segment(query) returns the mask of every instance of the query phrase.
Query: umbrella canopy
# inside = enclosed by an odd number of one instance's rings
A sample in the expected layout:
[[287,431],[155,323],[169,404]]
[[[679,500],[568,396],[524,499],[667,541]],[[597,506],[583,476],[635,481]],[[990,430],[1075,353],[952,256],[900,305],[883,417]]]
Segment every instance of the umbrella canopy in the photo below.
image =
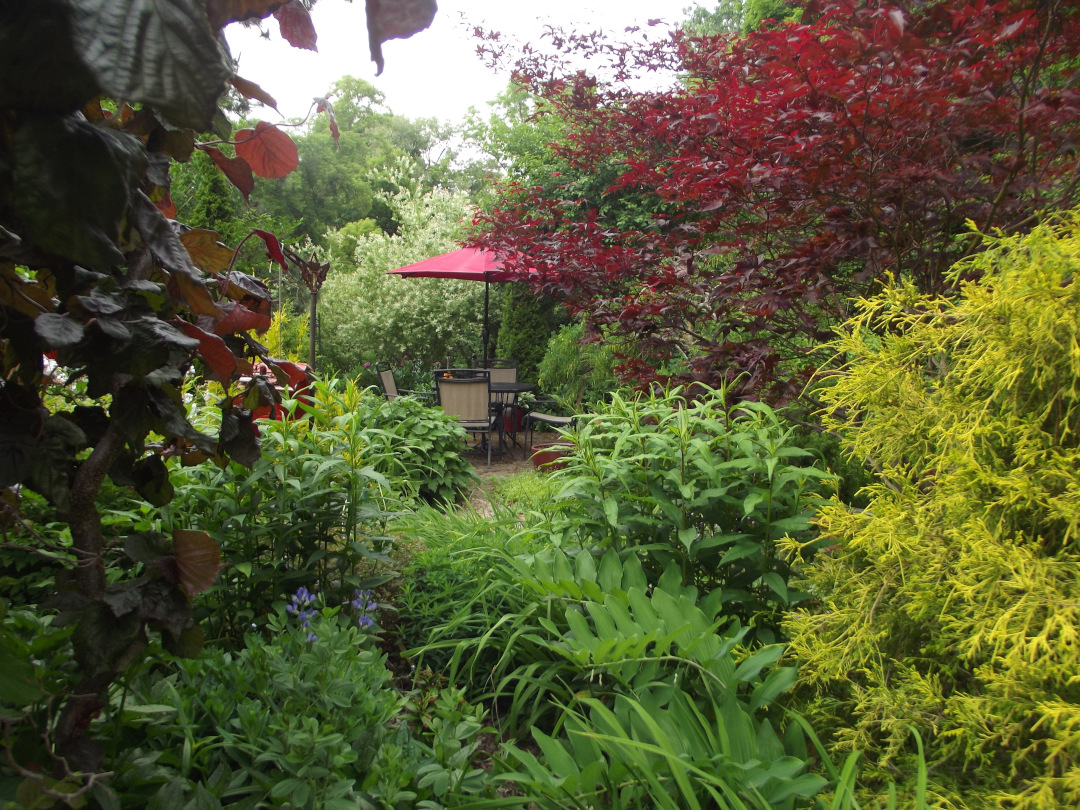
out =
[[515,279],[515,275],[503,269],[501,263],[492,252],[473,248],[462,248],[402,267],[388,271],[388,274],[409,277],[442,278],[451,279],[485,281],[484,311],[482,332],[483,360],[485,367],[488,361],[489,317],[489,290],[488,285],[492,282],[503,282]]

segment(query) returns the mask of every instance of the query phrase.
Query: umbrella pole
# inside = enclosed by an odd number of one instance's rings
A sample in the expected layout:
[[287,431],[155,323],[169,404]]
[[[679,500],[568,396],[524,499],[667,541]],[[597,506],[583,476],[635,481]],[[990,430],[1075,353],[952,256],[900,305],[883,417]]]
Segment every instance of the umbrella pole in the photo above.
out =
[[490,283],[485,273],[485,288],[484,311],[482,332],[483,354],[483,369],[488,367],[489,317],[489,287]]

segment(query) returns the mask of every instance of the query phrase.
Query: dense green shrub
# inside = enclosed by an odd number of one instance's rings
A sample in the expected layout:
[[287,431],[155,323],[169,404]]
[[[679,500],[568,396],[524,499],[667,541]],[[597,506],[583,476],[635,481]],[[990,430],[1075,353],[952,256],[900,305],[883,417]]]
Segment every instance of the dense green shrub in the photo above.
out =
[[559,323],[559,319],[554,300],[537,294],[523,284],[510,284],[505,292],[502,316],[497,338],[496,356],[502,358],[512,358],[519,361],[518,372],[519,380],[536,384],[539,374],[539,365],[543,359],[551,336]]
[[869,506],[861,511],[836,503],[818,518],[832,553],[820,555],[805,569],[809,587],[819,599],[810,611],[792,614],[787,625],[814,717],[837,749],[866,748],[882,769],[903,768],[912,750],[908,729],[915,726],[931,743],[930,790],[944,806],[1038,808],[1080,806],[1080,695],[1077,691],[1080,569],[1080,306],[1080,212],[1058,225],[1040,226],[1024,237],[985,237],[986,252],[954,267],[954,279],[964,279],[955,298],[926,298],[905,283],[863,303],[837,347],[847,363],[833,386],[821,392],[829,405],[828,424],[843,433],[848,453],[880,464],[883,479],[868,488]]
[[539,386],[544,393],[556,399],[566,412],[578,412],[584,404],[605,400],[619,386],[614,372],[615,356],[613,348],[607,343],[584,343],[584,325],[579,323],[564,327],[551,337],[542,361],[539,366]]
[[320,610],[300,601],[301,612],[290,618],[282,608],[269,621],[270,638],[249,634],[244,648],[234,653],[208,652],[196,660],[175,662],[175,671],[164,678],[136,678],[128,692],[118,692],[110,721],[127,737],[128,754],[119,763],[116,785],[126,806],[215,808],[223,806],[328,809],[419,807],[447,796],[482,792],[487,780],[471,765],[481,724],[478,711],[462,703],[460,694],[447,690],[427,701],[426,732],[413,733],[406,724],[408,700],[391,687],[385,654],[374,651],[354,617],[332,608]]
[[267,614],[273,602],[302,584],[342,599],[356,588],[370,588],[386,577],[376,572],[391,543],[384,531],[388,510],[413,497],[451,500],[475,479],[471,465],[461,456],[464,434],[459,424],[439,411],[404,397],[391,402],[371,391],[361,391],[349,382],[315,382],[308,403],[284,402],[284,419],[261,421],[262,453],[249,470],[233,462],[223,467],[202,466],[174,472],[174,502],[160,510],[161,530],[171,530],[175,524],[206,531],[221,545],[226,566],[216,583],[199,601],[197,613],[207,624],[211,636],[239,640],[250,624]]
[[722,391],[707,392],[691,402],[677,390],[627,400],[618,395],[581,420],[574,438],[576,449],[565,468],[550,474],[561,486],[546,509],[547,519],[536,527],[560,547],[605,548],[641,555],[653,578],[674,563],[685,583],[722,593],[726,612],[749,625],[760,640],[771,641],[781,612],[806,596],[788,588],[790,566],[777,545],[785,535],[802,545],[813,541],[811,521],[824,481],[832,476],[810,465],[812,454],[793,443],[792,432],[769,406],[759,403],[728,404]]

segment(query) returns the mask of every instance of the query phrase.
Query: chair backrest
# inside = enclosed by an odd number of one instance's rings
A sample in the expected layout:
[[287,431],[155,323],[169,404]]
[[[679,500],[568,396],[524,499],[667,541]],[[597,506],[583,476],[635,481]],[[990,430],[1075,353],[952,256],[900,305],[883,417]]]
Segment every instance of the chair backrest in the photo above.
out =
[[489,368],[491,382],[517,383],[518,379],[518,369],[515,364],[514,366],[496,367]]
[[446,413],[463,422],[490,423],[490,381],[487,375],[479,372],[477,376],[466,378],[436,376],[436,382],[440,404]]
[[[493,383],[516,383],[518,380],[518,369],[519,361],[511,359],[503,359],[489,358],[487,368],[490,374],[490,378]],[[516,399],[516,395],[503,395],[499,398],[505,401],[511,401]]]
[[385,395],[388,401],[392,401],[399,396],[392,368],[388,362],[384,361],[378,361],[375,365],[377,374]]

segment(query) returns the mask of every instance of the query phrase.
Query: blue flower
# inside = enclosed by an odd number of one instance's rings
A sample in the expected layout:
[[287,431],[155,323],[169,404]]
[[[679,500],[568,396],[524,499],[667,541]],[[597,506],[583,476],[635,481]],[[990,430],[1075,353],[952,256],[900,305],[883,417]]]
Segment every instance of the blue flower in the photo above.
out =
[[[304,629],[310,630],[312,618],[317,616],[319,612],[315,605],[315,596],[302,585],[291,598],[289,604],[286,605],[286,611],[289,615],[296,616]],[[313,632],[308,634],[308,641],[318,640]]]
[[354,593],[355,598],[351,601],[351,606],[358,614],[356,619],[358,627],[362,629],[366,629],[374,626],[375,622],[374,618],[368,614],[378,610],[378,603],[371,599],[371,590],[366,590],[362,591],[358,589]]

